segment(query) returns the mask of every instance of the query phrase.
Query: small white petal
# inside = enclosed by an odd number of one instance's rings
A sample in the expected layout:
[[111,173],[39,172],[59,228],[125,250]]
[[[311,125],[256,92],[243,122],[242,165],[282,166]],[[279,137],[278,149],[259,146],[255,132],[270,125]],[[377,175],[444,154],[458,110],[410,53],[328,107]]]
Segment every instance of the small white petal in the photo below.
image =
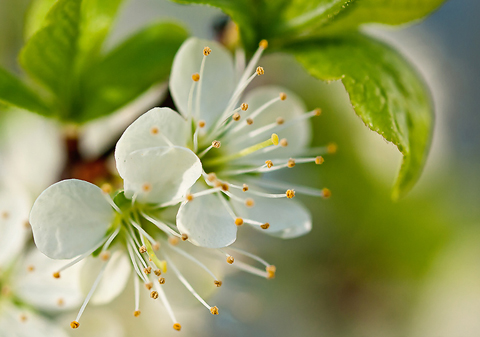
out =
[[26,309],[21,309],[9,304],[2,303],[0,310],[0,337],[33,337],[31,336],[39,337],[68,337],[68,334],[54,323],[46,318]]
[[47,256],[54,259],[68,259],[86,252],[101,242],[110,226],[114,216],[114,211],[104,196],[102,191],[99,187],[84,181],[72,179],[59,182],[49,187],[39,196],[35,202],[30,215],[30,220],[36,245]]
[[189,188],[195,183],[202,173],[202,166],[200,161],[194,153],[186,148],[174,146],[175,147],[167,147],[163,146],[136,151],[127,156],[123,165],[124,175],[125,197],[132,198],[136,193],[138,201],[150,203],[164,203],[178,198],[186,194]]
[[[206,121],[208,127],[212,126],[214,121],[223,113],[233,93],[234,87],[234,67],[232,57],[228,51],[217,42],[195,38],[189,38],[182,45],[176,55],[173,64],[170,79],[170,90],[175,103],[184,116],[187,116],[189,95],[190,89],[192,85],[192,74],[199,73],[203,57],[203,48],[209,46],[212,50],[211,54],[206,57],[204,71],[202,80],[200,114],[199,118]],[[195,117],[195,100],[196,94],[193,95],[193,114]]]
[[189,202],[183,203],[180,207],[177,216],[177,226],[181,233],[188,235],[189,241],[198,246],[213,248],[221,248],[230,245],[235,241],[237,229],[234,221],[220,199],[222,196],[215,194],[206,195],[196,198]]
[[28,254],[15,272],[13,277],[16,281],[12,286],[12,292],[21,300],[36,308],[49,311],[67,310],[77,308],[82,302],[84,297],[80,288],[80,272],[82,262],[71,267],[66,271],[61,274],[61,278],[56,279],[51,275],[69,261],[51,260],[36,249],[32,249]]
[[[258,143],[267,139],[273,132],[278,133],[279,139],[286,138],[288,142],[288,146],[284,148],[278,148],[271,154],[276,158],[286,158],[297,155],[303,151],[309,144],[311,140],[311,121],[308,119],[302,120],[288,127],[279,131],[272,130],[253,137],[244,136],[249,132],[253,131],[268,124],[275,123],[278,117],[282,117],[286,123],[305,114],[307,110],[301,99],[296,94],[281,87],[271,86],[263,86],[265,87],[256,88],[249,92],[243,100],[248,103],[249,107],[245,115],[247,117],[262,105],[275,98],[279,97],[279,93],[283,92],[287,94],[287,99],[284,101],[279,101],[274,103],[262,112],[259,116],[254,118],[254,124],[245,127],[238,133],[233,134],[236,139],[227,145],[230,152],[234,153],[244,148]],[[265,160],[265,154],[254,154],[241,159],[246,161],[250,161],[254,159],[261,159]]]
[[118,250],[113,253],[108,261],[104,261],[99,257],[95,258],[91,257],[86,260],[82,268],[81,279],[81,283],[84,294],[87,294],[104,264],[108,263],[102,278],[91,299],[90,303],[98,305],[109,303],[119,295],[124,290],[129,279],[132,267],[130,260],[126,254],[122,251]]
[[177,146],[186,146],[188,130],[186,121],[176,112],[169,108],[154,108],[145,113],[132,123],[125,131],[117,143],[115,151],[115,156],[118,172],[124,179],[125,170],[124,166],[125,158],[131,153],[135,151],[153,147],[166,146],[170,145],[168,141]]
[[83,126],[79,140],[79,150],[83,157],[89,159],[95,158],[103,154],[111,147],[126,128],[137,118],[147,110],[153,107],[158,102],[163,100],[166,94],[167,88],[166,83],[162,83],[151,88],[131,103],[110,115],[96,119],[88,123]]
[[[279,237],[284,239],[293,238],[306,234],[311,230],[312,225],[311,216],[308,210],[302,204],[290,199],[284,198],[276,199],[252,195],[247,192],[241,195],[244,197],[248,196],[254,200],[254,207],[246,207],[245,204],[232,199],[231,201],[237,213],[241,217],[264,223],[269,223],[270,227],[264,230],[257,226],[253,226],[257,229],[273,236]],[[250,185],[250,190],[256,187]]]

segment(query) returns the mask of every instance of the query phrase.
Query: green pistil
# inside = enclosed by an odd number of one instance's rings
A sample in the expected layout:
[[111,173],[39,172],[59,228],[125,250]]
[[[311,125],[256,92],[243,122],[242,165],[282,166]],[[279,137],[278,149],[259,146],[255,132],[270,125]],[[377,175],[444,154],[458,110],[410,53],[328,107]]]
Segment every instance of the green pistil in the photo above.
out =
[[278,145],[279,142],[278,135],[274,133],[268,140],[262,142],[244,149],[237,153],[227,156],[218,157],[213,159],[208,160],[204,162],[204,165],[216,165],[225,163],[248,155],[262,149],[272,145]]

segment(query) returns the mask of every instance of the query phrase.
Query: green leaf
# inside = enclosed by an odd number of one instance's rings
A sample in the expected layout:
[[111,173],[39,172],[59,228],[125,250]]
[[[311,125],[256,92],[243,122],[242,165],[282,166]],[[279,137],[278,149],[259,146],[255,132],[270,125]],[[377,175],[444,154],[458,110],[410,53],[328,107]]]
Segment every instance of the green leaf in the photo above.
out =
[[44,115],[51,115],[51,111],[41,99],[23,83],[19,79],[2,68],[0,68],[0,102],[11,105]]
[[169,23],[161,23],[147,27],[128,39],[109,53],[102,59],[93,65],[83,74],[81,81],[81,93],[76,102],[73,111],[77,111],[77,114],[70,116],[74,121],[83,122],[113,112],[138,96],[154,84],[163,81],[168,77],[175,53],[187,36],[186,31],[178,25]]
[[44,24],[45,18],[52,7],[57,0],[33,0],[30,4],[25,18],[24,31],[24,35],[26,40],[32,37]]
[[75,58],[77,51],[77,42],[79,34],[79,28],[81,0],[58,0],[48,13],[44,21],[43,27],[38,30],[28,41],[22,50],[20,56],[20,62],[24,69],[35,79],[49,89],[66,104],[71,91],[70,83],[73,75]]
[[334,20],[331,21],[328,30],[344,31],[348,29],[357,28],[360,24],[369,23],[378,23],[392,25],[398,25],[421,19],[438,8],[446,0],[357,0],[353,0],[346,10]]
[[321,39],[292,46],[288,49],[307,70],[310,74],[319,79],[327,81],[341,80],[349,94],[351,102],[356,113],[370,129],[380,134],[387,140],[395,144],[403,155],[403,162],[393,189],[393,199],[399,198],[411,189],[421,174],[430,146],[434,118],[429,94],[421,79],[413,69],[397,52],[383,44],[366,37],[357,35]]

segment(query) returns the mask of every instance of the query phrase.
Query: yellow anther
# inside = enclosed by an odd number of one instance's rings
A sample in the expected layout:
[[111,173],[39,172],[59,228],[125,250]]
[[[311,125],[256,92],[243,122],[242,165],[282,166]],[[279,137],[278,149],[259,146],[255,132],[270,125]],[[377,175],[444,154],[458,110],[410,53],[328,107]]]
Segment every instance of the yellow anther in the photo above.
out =
[[159,296],[157,291],[153,291],[150,293],[150,297],[153,299],[157,299],[158,297]]
[[279,138],[277,134],[273,133],[271,136],[271,138],[272,142],[275,146],[279,144]]
[[328,198],[331,197],[332,193],[331,192],[328,188],[323,188],[322,190],[323,196],[324,198]]
[[77,329],[79,326],[80,325],[79,322],[75,321],[72,321],[70,324],[71,328],[73,329]]
[[256,74],[259,75],[259,76],[264,74],[264,70],[262,66],[261,68],[260,66],[256,68]]
[[194,73],[192,76],[192,80],[196,82],[198,82],[200,78],[200,75],[198,73]]
[[62,306],[64,305],[64,301],[63,298],[59,298],[57,301],[57,305],[61,307]]
[[288,146],[288,142],[286,138],[282,138],[284,139],[281,139],[279,143],[282,147],[286,147]]
[[222,190],[226,192],[229,191],[229,185],[227,183],[223,183],[221,186]]
[[324,158],[321,156],[317,156],[315,159],[315,164],[319,165],[323,163],[324,162]]
[[110,184],[106,183],[104,183],[101,187],[103,193],[108,194],[110,194],[112,191],[112,186]]
[[246,111],[248,108],[249,107],[247,103],[242,103],[241,105],[241,109],[242,111]]
[[248,119],[247,117],[246,122],[248,125],[252,125],[253,123],[253,119],[249,118]]
[[204,128],[206,124],[207,123],[203,120],[201,120],[198,122],[198,125],[200,128]]
[[153,283],[151,282],[147,283],[146,282],[145,286],[147,290],[151,290],[153,286]]
[[5,211],[4,210],[1,214],[1,217],[4,219],[8,219],[9,217],[9,212]]
[[209,48],[208,46],[203,49],[203,54],[204,56],[208,56],[211,52],[212,51],[211,48]]
[[145,268],[144,269],[144,273],[148,275],[149,274],[151,273],[152,269],[152,267],[150,266]]
[[163,283],[164,285],[166,281],[164,277],[159,277],[158,280],[159,284],[163,285]]
[[179,323],[175,323],[173,326],[173,329],[177,331],[180,331],[181,329],[181,325]]
[[168,242],[173,246],[174,246],[178,245],[179,241],[180,240],[176,237],[172,236],[168,238]]
[[267,229],[271,226],[270,225],[269,223],[265,223],[259,226],[263,229]]
[[184,241],[188,240],[188,235],[184,233],[181,235],[182,242],[183,241]]
[[247,184],[243,184],[242,191],[244,192],[248,191],[249,188]]
[[158,251],[160,247],[160,244],[157,242],[155,242],[152,246],[152,247],[154,251]]
[[27,271],[29,272],[33,272],[35,269],[36,268],[32,265],[28,265],[30,266],[27,266]]
[[276,123],[279,125],[280,125],[284,124],[285,120],[283,119],[285,118],[279,117],[276,119]]
[[232,119],[235,121],[239,121],[241,117],[239,113],[236,112],[232,115]]
[[295,194],[294,190],[290,189],[286,191],[286,194],[287,198],[291,199],[292,198],[296,195]]
[[147,183],[145,183],[142,185],[142,189],[144,192],[148,192],[151,191],[152,187],[151,184]]
[[159,132],[159,128],[156,126],[154,126],[150,129],[150,133],[153,135],[157,135]]
[[214,284],[216,287],[221,287],[222,285],[222,281],[218,280],[216,280],[215,279]]
[[268,46],[268,41],[264,39],[262,39],[259,44],[259,48],[260,47],[264,49],[266,49]]
[[161,275],[161,270],[157,269],[154,271],[154,273],[157,277]]
[[314,110],[314,115],[316,116],[320,116],[322,113],[322,109],[318,108]]
[[212,145],[213,147],[218,149],[219,148],[221,147],[221,142],[217,140],[214,140],[212,143]]
[[217,180],[216,182],[215,180],[214,187],[217,188],[221,188],[223,184],[221,181]]
[[102,251],[104,252],[101,252],[100,256],[101,260],[105,261],[109,260],[110,256],[110,252],[106,251]]
[[266,269],[267,275],[267,279],[271,279],[275,277],[276,269],[277,268],[273,265],[269,265],[271,266],[267,266]]
[[270,168],[273,167],[273,162],[270,160],[266,160],[265,163],[269,169]]
[[31,229],[31,225],[28,220],[26,221],[24,221],[23,226],[25,229]]
[[295,160],[293,159],[289,159],[287,163],[287,167],[289,168],[293,168],[295,165]]
[[336,152],[338,148],[336,144],[334,143],[329,143],[327,146],[327,151],[329,154],[333,154],[336,153]]
[[214,315],[218,315],[219,313],[218,308],[215,306],[210,308],[210,312]]
[[254,200],[250,198],[247,198],[245,201],[245,205],[248,207],[253,207],[254,205]]
[[141,313],[141,311],[137,310],[136,311],[135,310],[133,314],[134,316],[135,317],[139,317]]
[[60,277],[60,272],[54,272],[53,275],[54,278],[59,279]]
[[26,322],[27,320],[27,316],[25,314],[21,314],[23,315],[20,315],[20,319],[22,322]]
[[194,198],[195,197],[191,194],[187,194],[186,196],[186,200],[188,201],[192,201]]
[[232,264],[234,263],[234,257],[232,256],[228,256],[226,259],[227,263]]
[[235,221],[235,225],[239,226],[243,225],[244,222],[242,218],[236,218]]
[[147,248],[145,246],[141,246],[140,248],[139,246],[139,252],[143,254],[143,253],[147,252]]
[[216,180],[217,178],[215,173],[209,173],[207,176],[207,180],[210,182],[212,182]]
[[286,100],[287,97],[286,93],[283,92],[279,94],[279,96],[282,101]]

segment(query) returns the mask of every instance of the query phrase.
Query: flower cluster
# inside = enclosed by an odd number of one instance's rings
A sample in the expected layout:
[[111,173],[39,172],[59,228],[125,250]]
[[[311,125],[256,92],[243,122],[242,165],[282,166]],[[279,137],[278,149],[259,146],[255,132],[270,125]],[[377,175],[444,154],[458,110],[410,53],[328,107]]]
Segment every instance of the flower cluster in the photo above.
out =
[[[297,193],[328,198],[331,191],[290,185],[283,182],[278,170],[290,170],[302,163],[323,164],[323,154],[335,151],[332,146],[318,149],[315,156],[305,158],[311,135],[309,119],[321,115],[320,108],[307,112],[301,101],[296,95],[278,87],[262,87],[244,94],[246,88],[256,77],[264,74],[264,69],[256,65],[267,45],[267,41],[261,41],[258,49],[246,67],[241,56],[234,62],[229,52],[218,43],[191,38],[184,43],[176,55],[171,72],[170,91],[179,112],[166,108],[154,108],[140,117],[126,129],[116,146],[115,155],[117,169],[124,182],[124,191],[114,192],[110,185],[98,186],[79,180],[65,180],[48,187],[36,200],[30,216],[36,246],[47,256],[54,259],[74,259],[53,274],[58,279],[63,271],[92,254],[105,261],[71,328],[78,328],[81,315],[102,278],[107,279],[115,261],[130,259],[131,264],[121,263],[122,280],[126,280],[133,269],[138,277],[134,277],[136,298],[134,316],[140,315],[139,301],[140,281],[144,283],[153,299],[160,298],[170,315],[175,330],[181,329],[162,286],[166,281],[167,270],[171,270],[192,294],[215,316],[219,313],[218,307],[210,305],[195,291],[172,260],[169,254],[179,254],[195,262],[213,278],[213,286],[220,287],[222,283],[207,266],[194,256],[181,249],[179,242],[187,241],[204,249],[215,249],[226,258],[226,263],[266,278],[275,277],[275,267],[257,256],[233,247],[228,249],[263,265],[261,269],[237,260],[222,249],[235,243],[238,228],[245,224],[271,235],[283,238],[294,238],[311,230],[311,215],[302,204],[293,200]],[[110,280],[123,286],[127,281]],[[174,217],[170,217],[170,208],[176,212]]]

